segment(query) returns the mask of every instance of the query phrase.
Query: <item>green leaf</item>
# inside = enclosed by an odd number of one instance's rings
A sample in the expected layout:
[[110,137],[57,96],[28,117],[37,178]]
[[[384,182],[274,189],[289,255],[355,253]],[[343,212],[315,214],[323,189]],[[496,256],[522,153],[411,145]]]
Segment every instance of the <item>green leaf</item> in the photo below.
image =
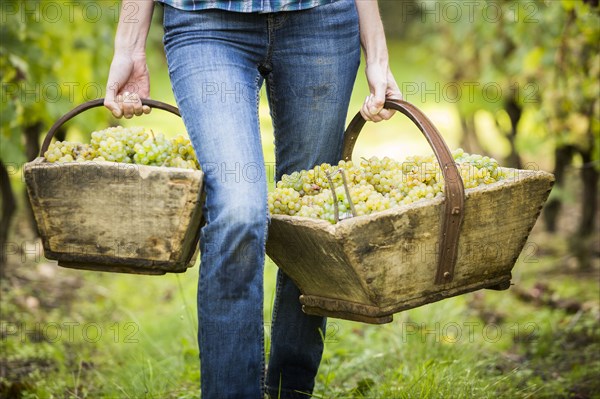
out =
[[524,72],[532,72],[538,70],[542,62],[542,60],[545,54],[545,50],[540,47],[535,47],[530,50],[524,58],[522,64]]
[[[23,146],[21,142],[17,142],[11,139],[5,140],[5,132],[4,130],[1,137],[2,139],[0,145],[0,159],[3,163],[8,164],[12,163],[21,164],[26,162],[25,155],[23,151]],[[9,137],[20,136],[20,131],[14,127],[13,129],[9,129],[10,131],[8,135]]]

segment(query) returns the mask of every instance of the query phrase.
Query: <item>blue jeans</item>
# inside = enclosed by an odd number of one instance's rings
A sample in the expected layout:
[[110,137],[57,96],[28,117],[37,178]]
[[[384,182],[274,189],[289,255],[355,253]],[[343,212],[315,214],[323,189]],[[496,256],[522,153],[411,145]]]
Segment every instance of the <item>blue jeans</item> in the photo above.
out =
[[325,318],[305,315],[301,310],[298,289],[287,276],[279,271],[273,315],[268,373],[264,375],[263,271],[269,216],[267,205],[267,185],[258,118],[259,90],[265,80],[274,129],[276,152],[276,177],[325,162],[337,163],[341,156],[342,139],[349,101],[360,59],[358,20],[353,0],[339,0],[330,4],[303,11],[260,14],[236,13],[218,10],[188,12],[165,6],[164,23],[164,41],[173,91],[205,176],[206,199],[204,209],[206,224],[201,231],[201,261],[198,294],[199,341],[202,397],[206,399],[263,398],[265,389],[274,398],[310,397],[322,355]]

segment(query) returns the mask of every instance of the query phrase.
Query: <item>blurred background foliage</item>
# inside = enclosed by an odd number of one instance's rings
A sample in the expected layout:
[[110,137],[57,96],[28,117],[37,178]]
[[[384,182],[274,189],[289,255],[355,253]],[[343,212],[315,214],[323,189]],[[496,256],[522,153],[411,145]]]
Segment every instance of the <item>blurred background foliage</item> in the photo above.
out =
[[[451,147],[462,147],[467,151],[497,157],[503,166],[546,169],[554,173],[557,181],[543,212],[542,225],[544,242],[539,242],[539,252],[566,253],[579,271],[588,271],[598,263],[598,183],[600,168],[600,12],[597,0],[497,0],[464,2],[448,0],[378,0],[389,41],[391,67],[406,99],[425,110],[447,139]],[[4,0],[0,3],[0,78],[1,82],[0,137],[0,183],[2,212],[0,222],[0,276],[10,271],[6,257],[6,240],[32,240],[19,234],[35,234],[21,173],[23,163],[38,157],[42,137],[59,117],[82,102],[103,96],[113,49],[113,39],[120,9],[120,1],[68,1]],[[376,134],[359,138],[359,152],[386,151],[406,155],[426,148],[421,137],[408,135],[398,138],[398,126],[409,131],[411,125],[401,120],[369,126]],[[174,103],[162,48],[161,7],[156,7],[148,44],[148,54],[153,98]],[[57,139],[87,140],[91,131],[119,123],[134,124],[138,121],[115,121],[104,108],[86,112],[59,132]],[[271,129],[266,101],[262,95],[260,113],[266,161],[273,162]],[[142,123],[168,130],[182,129],[182,123],[155,111]],[[368,93],[364,74],[359,74],[348,116],[353,116]],[[191,326],[185,345],[187,355],[195,366],[194,333]],[[597,292],[597,282],[589,281],[585,292]],[[118,281],[123,292],[128,291],[126,276]],[[109,295],[98,293],[98,297],[110,303]],[[396,137],[400,144],[392,146],[387,141]],[[571,286],[564,288],[568,293],[576,292]],[[548,291],[543,287],[537,290],[546,296]],[[557,337],[549,334],[548,345]],[[69,288],[59,290],[68,297]],[[553,295],[547,303],[555,303]],[[562,260],[556,264],[567,267]]]

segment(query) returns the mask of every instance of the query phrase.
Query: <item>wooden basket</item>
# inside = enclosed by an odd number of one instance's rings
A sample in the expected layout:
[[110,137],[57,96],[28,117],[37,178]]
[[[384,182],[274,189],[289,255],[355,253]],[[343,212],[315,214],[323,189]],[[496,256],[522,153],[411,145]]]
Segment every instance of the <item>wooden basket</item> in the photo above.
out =
[[[322,220],[281,215],[272,215],[266,253],[297,285],[302,293],[300,300],[306,313],[378,324],[391,322],[394,313],[483,288],[506,289],[510,286],[511,271],[545,202],[554,182],[553,175],[545,172],[509,169],[506,179],[490,185],[464,190],[462,180],[449,150],[438,131],[421,111],[405,101],[388,101],[384,107],[404,113],[419,127],[433,149],[445,179],[445,196],[419,202],[378,213],[342,220],[334,225]],[[345,132],[343,159],[350,161],[355,142],[366,121],[358,113]]]
[[[60,266],[81,269],[142,274],[164,274],[168,272],[183,272],[196,261],[201,219],[203,176],[202,171],[186,169],[110,162],[90,162],[49,163],[43,157],[57,129],[73,117],[90,108],[102,106],[104,99],[98,99],[83,104],[66,114],[53,125],[45,138],[39,157],[25,165],[24,172],[29,196],[47,259],[57,260]],[[143,104],[179,115],[178,108],[156,101],[143,99]]]

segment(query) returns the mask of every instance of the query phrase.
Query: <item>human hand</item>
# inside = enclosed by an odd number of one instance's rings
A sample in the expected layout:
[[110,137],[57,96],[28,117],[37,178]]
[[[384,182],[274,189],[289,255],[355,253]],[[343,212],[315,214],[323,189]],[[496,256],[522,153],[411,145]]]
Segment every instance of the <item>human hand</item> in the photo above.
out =
[[145,53],[137,54],[122,54],[116,52],[111,63],[106,90],[106,94],[104,104],[112,113],[117,119],[123,116],[127,119],[144,114],[150,113],[151,107],[141,104],[141,98],[148,98],[150,90],[149,72],[147,67]]
[[360,111],[364,119],[368,121],[378,122],[390,119],[396,111],[383,108],[386,100],[402,100],[402,94],[388,66],[377,63],[373,63],[366,66],[366,74],[371,94],[367,97]]

